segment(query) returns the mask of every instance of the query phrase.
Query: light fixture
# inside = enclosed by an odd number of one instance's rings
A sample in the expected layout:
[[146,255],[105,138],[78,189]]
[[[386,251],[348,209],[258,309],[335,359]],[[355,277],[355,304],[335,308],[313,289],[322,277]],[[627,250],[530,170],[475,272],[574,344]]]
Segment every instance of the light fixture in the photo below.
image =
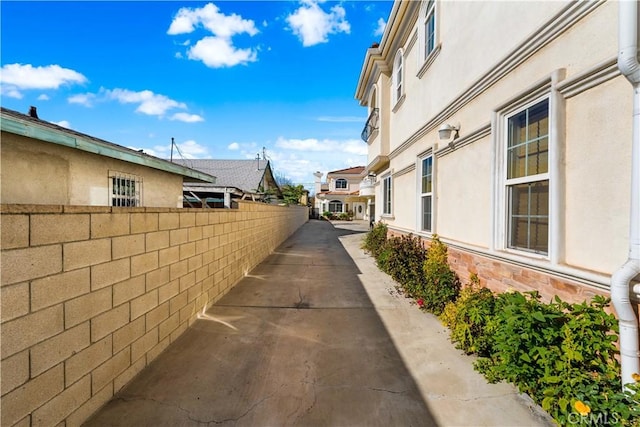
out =
[[441,125],[438,131],[440,140],[447,140],[451,139],[451,135],[454,130],[456,134],[454,134],[452,139],[455,140],[459,136],[458,132],[461,126],[457,123],[453,125],[446,123],[442,125]]

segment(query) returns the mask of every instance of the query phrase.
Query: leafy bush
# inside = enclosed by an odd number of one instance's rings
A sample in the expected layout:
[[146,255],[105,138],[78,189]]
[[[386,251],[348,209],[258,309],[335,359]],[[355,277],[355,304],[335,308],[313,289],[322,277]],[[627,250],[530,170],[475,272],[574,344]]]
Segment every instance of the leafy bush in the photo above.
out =
[[424,301],[424,308],[437,315],[441,314],[446,304],[455,301],[460,290],[460,282],[456,274],[450,267],[447,260],[447,246],[440,241],[438,236],[434,235],[430,246],[427,250],[426,256],[427,258],[423,266],[424,278],[425,280],[420,288],[416,290],[416,296],[421,297]]
[[491,290],[480,286],[478,275],[471,274],[470,283],[461,290],[457,300],[447,303],[440,317],[441,321],[450,329],[450,338],[452,342],[456,343],[456,347],[462,350],[467,354],[476,354],[480,356],[489,356],[491,348],[492,338],[486,326],[494,314],[495,308],[495,297]]
[[366,235],[363,244],[363,248],[371,254],[377,260],[383,250],[387,240],[387,236],[388,230],[386,224],[379,222],[374,225],[374,226]]
[[385,247],[378,262],[379,266],[395,280],[399,283],[403,291],[409,296],[414,297],[418,296],[416,292],[424,284],[424,277],[422,266],[426,259],[426,251],[422,245],[420,237],[414,237],[410,234],[397,237],[393,237],[387,240]]
[[540,295],[536,291],[523,294],[518,292],[501,294],[496,298],[494,315],[485,327],[485,331],[491,339],[490,355],[477,361],[476,368],[492,381],[506,380],[517,385],[521,392],[527,393],[561,424],[566,424],[575,412],[578,403],[593,412],[624,420],[640,419],[640,407],[632,405],[632,395],[621,391],[619,383],[620,367],[616,358],[617,324],[615,317],[604,310],[610,300],[597,296],[589,303],[569,304],[557,298],[548,304],[540,302]]

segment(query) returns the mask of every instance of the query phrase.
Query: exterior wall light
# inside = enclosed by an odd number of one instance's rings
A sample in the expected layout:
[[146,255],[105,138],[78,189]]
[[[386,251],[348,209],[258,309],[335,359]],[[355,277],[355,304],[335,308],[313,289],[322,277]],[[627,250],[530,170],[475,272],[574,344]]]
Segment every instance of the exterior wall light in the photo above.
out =
[[451,135],[454,130],[455,132],[453,139],[454,141],[459,136],[458,132],[460,128],[459,122],[453,125],[446,123],[442,125],[441,125],[438,131],[440,140],[447,140],[451,139]]

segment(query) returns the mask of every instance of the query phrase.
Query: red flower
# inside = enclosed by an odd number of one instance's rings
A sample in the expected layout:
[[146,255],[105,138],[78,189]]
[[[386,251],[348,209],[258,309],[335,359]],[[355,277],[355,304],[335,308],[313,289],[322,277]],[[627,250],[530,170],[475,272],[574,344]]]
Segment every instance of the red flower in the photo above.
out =
[[418,305],[418,306],[422,308],[424,305],[424,300],[421,298],[416,301]]

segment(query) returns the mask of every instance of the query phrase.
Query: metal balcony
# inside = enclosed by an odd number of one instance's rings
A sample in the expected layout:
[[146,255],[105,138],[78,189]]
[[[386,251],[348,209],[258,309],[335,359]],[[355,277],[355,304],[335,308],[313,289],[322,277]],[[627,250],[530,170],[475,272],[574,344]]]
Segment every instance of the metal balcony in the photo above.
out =
[[379,122],[379,108],[373,108],[368,118],[364,128],[361,134],[361,139],[366,142],[367,142],[374,131],[378,130]]

